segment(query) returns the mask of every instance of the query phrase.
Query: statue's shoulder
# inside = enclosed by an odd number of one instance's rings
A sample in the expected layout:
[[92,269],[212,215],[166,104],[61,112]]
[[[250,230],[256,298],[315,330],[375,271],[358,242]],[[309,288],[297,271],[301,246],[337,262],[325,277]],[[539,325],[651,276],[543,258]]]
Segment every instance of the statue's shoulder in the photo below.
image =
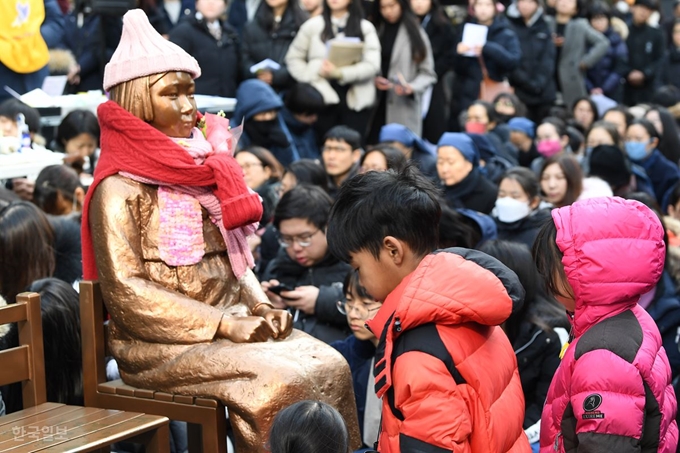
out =
[[99,183],[93,196],[93,202],[97,199],[104,200],[108,203],[115,203],[115,200],[130,200],[135,199],[151,201],[157,199],[157,186],[145,184],[134,180],[119,174],[115,174],[106,178]]

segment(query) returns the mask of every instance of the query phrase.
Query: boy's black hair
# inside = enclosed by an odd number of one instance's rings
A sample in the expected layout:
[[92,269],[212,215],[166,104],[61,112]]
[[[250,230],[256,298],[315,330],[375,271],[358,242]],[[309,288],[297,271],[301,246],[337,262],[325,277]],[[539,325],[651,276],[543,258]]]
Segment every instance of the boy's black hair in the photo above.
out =
[[0,116],[3,116],[15,121],[18,114],[21,113],[24,115],[26,124],[27,124],[30,132],[39,134],[41,126],[40,122],[41,118],[40,113],[36,109],[31,107],[17,99],[8,99],[0,104]]
[[361,134],[353,129],[343,125],[338,125],[330,129],[324,136],[323,141],[324,143],[328,140],[344,141],[352,147],[352,150],[361,149]]
[[481,240],[482,234],[474,225],[474,221],[467,218],[454,209],[448,206],[444,200],[440,200],[442,211],[439,226],[439,249],[445,249],[454,247],[473,248]]
[[310,159],[301,159],[290,164],[283,174],[290,173],[296,177],[297,184],[308,184],[318,186],[327,191],[328,181],[327,176],[324,168],[318,161]]
[[438,244],[441,209],[438,199],[439,193],[433,183],[411,164],[398,173],[392,170],[384,172],[371,171],[355,176],[344,183],[339,192],[328,222],[327,238],[329,249],[335,257],[349,263],[351,254],[367,249],[377,260],[381,251],[383,240],[386,236],[392,236],[405,242],[416,255],[425,255],[435,250]]
[[319,91],[311,85],[307,83],[298,83],[289,89],[285,96],[284,102],[287,109],[294,114],[304,114],[308,115],[319,114],[325,107],[325,103],[323,97]]
[[594,18],[601,16],[605,16],[609,22],[612,17],[612,11],[610,6],[606,2],[602,1],[597,1],[588,8],[587,18],[590,22]]
[[307,220],[316,227],[322,230],[326,227],[333,201],[327,193],[320,187],[306,184],[299,184],[282,196],[275,210],[273,223],[276,229],[279,229],[280,223],[285,220],[298,218]]
[[343,294],[347,295],[351,295],[353,298],[374,300],[373,298],[367,291],[360,283],[359,277],[357,271],[353,269],[347,274],[343,283]]
[[308,400],[299,402],[285,408],[276,415],[271,428],[267,450],[273,453],[348,453],[351,449],[351,442],[345,422],[343,418],[336,409],[326,403]]

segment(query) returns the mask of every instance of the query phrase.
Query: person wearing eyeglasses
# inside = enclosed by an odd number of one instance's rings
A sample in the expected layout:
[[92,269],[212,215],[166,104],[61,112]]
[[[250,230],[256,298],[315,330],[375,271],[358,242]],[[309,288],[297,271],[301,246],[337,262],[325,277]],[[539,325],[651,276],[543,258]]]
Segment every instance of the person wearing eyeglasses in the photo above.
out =
[[[268,265],[263,274],[261,284],[272,304],[281,309],[288,308],[293,315],[295,327],[327,343],[346,338],[350,332],[344,315],[338,311],[336,301],[345,299],[341,284],[351,267],[331,255],[328,251],[325,230],[332,203],[330,196],[320,187],[300,184],[283,195],[275,211],[273,223],[278,232],[280,249],[277,255]],[[269,290],[280,285],[285,285],[291,291],[275,289],[279,294]]]
[[366,321],[372,319],[383,304],[375,300],[359,282],[358,273],[351,270],[346,276],[343,286],[345,300],[336,301],[338,309],[345,317],[353,333],[344,340],[331,343],[332,347],[342,354],[349,364],[352,375],[358,419],[363,441],[361,452],[373,446],[377,439],[380,426],[381,412],[381,403],[375,392],[374,378],[371,372],[374,366],[376,348],[379,339],[365,326]]
[[334,198],[342,183],[358,173],[359,169],[359,162],[363,153],[361,143],[362,137],[358,132],[346,126],[341,125],[331,128],[325,135],[321,154],[322,160],[329,182],[329,194]]

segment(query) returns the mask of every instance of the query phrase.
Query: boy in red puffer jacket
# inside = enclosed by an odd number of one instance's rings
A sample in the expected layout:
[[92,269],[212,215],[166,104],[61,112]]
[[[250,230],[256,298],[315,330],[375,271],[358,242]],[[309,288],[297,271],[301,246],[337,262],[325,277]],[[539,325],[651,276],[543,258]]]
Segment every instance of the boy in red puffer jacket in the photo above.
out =
[[350,263],[358,272],[361,284],[375,300],[383,301],[383,305],[367,326],[380,338],[375,359],[376,392],[383,400],[382,421],[377,448],[380,453],[459,452],[491,453],[532,451],[522,430],[524,401],[513,348],[499,326],[522,304],[524,292],[515,274],[496,260],[480,252],[464,249],[450,249],[436,252],[439,220],[441,213],[434,186],[412,166],[400,172],[369,172],[350,179],[342,187],[330,216],[327,235],[329,248],[334,255]]

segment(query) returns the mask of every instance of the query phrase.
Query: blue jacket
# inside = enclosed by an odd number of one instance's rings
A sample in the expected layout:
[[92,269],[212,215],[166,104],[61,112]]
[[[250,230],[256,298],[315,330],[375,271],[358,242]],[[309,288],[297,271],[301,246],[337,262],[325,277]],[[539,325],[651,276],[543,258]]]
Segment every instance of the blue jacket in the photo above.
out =
[[610,45],[605,56],[587,71],[586,86],[588,92],[595,88],[601,88],[606,96],[611,98],[620,97],[617,91],[622,85],[622,80],[626,74],[626,70],[628,62],[628,49],[625,41],[613,29],[609,28],[604,34],[610,40]]
[[679,348],[680,332],[680,300],[677,294],[674,281],[668,272],[664,271],[661,278],[656,287],[656,293],[650,306],[647,307],[647,311],[656,323],[662,338],[663,345],[668,357],[671,367],[672,374],[674,378],[680,374],[680,352]]
[[63,47],[64,23],[64,16],[62,13],[56,0],[44,0],[45,18],[40,29],[41,34],[49,49],[59,48]]
[[288,109],[284,107],[280,112],[281,115],[289,131],[300,158],[304,158],[316,160],[320,159],[320,151],[318,145],[317,147],[315,130],[313,125],[309,125],[298,121]]
[[358,340],[353,334],[344,340],[339,340],[334,342],[330,345],[343,355],[350,367],[353,381],[353,385],[358,415],[359,427],[363,434],[367,387],[370,380],[373,385],[373,379],[370,375],[371,369],[370,365],[375,353],[376,349],[372,342],[368,340]]
[[[279,114],[277,116],[277,123],[285,134],[290,144],[288,147],[269,147],[268,149],[279,161],[284,167],[301,158],[294,139],[282,115],[280,114],[283,107],[283,103],[281,99],[269,85],[257,79],[250,79],[241,83],[237,91],[236,96],[237,104],[231,122],[232,124],[237,125],[243,122],[248,122],[256,114],[272,110],[276,110]],[[239,145],[242,149],[253,144],[245,129],[240,139]]]
[[643,167],[652,183],[655,195],[658,202],[663,205],[667,194],[680,179],[680,169],[670,161],[658,150],[654,150],[644,161],[634,162]]

